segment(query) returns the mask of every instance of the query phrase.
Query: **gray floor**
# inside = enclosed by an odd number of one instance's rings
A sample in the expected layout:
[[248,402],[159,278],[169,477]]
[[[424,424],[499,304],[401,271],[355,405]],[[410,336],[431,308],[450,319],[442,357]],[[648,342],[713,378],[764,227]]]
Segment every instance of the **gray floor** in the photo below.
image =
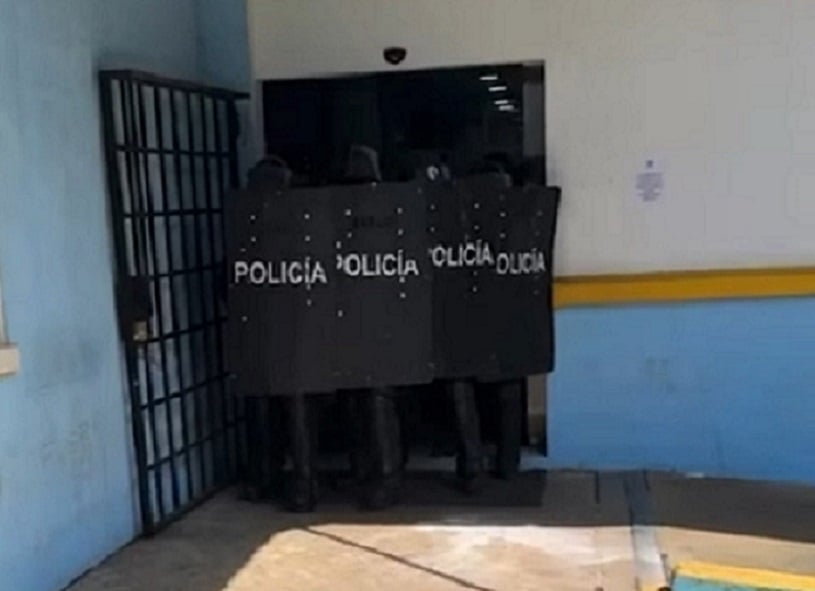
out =
[[[222,494],[153,539],[135,542],[80,580],[71,591],[228,591],[258,590],[327,591],[399,589],[433,590],[627,590],[655,588],[665,583],[666,572],[682,561],[699,560],[727,565],[774,569],[803,574],[815,574],[815,489],[721,480],[701,480],[661,474],[628,473],[550,472],[538,503],[523,502],[516,506],[480,507],[468,504],[405,506],[383,513],[361,513],[339,501],[323,504],[318,514],[293,516],[266,505],[253,505],[238,500],[232,490]],[[506,491],[489,498],[506,499]]]

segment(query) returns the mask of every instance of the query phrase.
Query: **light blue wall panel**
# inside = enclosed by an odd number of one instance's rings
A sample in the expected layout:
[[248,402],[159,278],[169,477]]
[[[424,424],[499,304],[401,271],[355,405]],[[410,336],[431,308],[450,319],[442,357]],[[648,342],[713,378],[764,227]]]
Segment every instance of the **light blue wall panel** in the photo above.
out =
[[23,368],[18,375],[0,379],[0,588],[18,591],[54,591],[133,537],[135,528],[124,393],[114,311],[96,72],[97,66],[135,67],[192,79],[198,75],[195,0],[0,0],[0,271],[8,336],[19,345]]
[[549,430],[551,456],[554,464],[598,468],[649,468],[701,472],[727,476],[815,482],[815,299],[775,299],[767,300],[564,310],[557,312],[557,368],[550,381]]

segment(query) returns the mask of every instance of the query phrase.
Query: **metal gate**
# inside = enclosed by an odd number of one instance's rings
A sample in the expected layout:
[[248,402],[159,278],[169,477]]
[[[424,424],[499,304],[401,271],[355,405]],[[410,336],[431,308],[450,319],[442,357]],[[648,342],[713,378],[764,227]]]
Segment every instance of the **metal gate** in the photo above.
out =
[[106,159],[116,262],[117,297],[127,375],[142,528],[145,534],[151,534],[237,478],[243,458],[243,413],[229,391],[222,345],[223,326],[226,319],[223,206],[228,191],[239,184],[237,149],[238,124],[236,102],[246,95],[133,71],[104,71],[100,77]]

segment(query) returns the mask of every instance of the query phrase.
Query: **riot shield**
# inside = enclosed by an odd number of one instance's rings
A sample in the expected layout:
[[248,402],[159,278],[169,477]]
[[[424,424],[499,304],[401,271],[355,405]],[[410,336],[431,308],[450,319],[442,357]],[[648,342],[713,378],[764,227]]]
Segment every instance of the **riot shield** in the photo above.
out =
[[429,253],[434,267],[434,303],[433,316],[434,336],[433,343],[437,377],[447,379],[472,377],[487,368],[491,362],[488,343],[483,342],[485,323],[489,322],[490,307],[482,287],[484,276],[490,266],[492,246],[489,235],[490,225],[483,212],[492,207],[491,199],[481,200],[470,191],[468,184],[458,181],[450,184],[434,185],[429,206],[433,210],[437,231],[432,235]]
[[333,194],[334,225],[336,233],[336,284],[337,304],[335,330],[336,361],[339,374],[335,383],[338,388],[382,387],[425,383],[432,380],[432,272],[426,255],[427,231],[425,196],[421,186],[411,183],[382,183],[338,188]]
[[540,187],[529,186],[524,188],[513,188],[500,194],[495,228],[492,232],[497,232],[494,272],[486,275],[483,284],[485,298],[491,307],[487,332],[481,341],[489,344],[491,362],[484,371],[473,375],[485,380],[508,380],[552,371],[554,362],[554,345],[552,295],[552,255],[555,219],[559,197],[558,192]]
[[430,208],[439,210],[436,221],[440,229],[430,250],[434,266],[434,356],[438,370],[437,377],[453,379],[474,378],[490,380],[506,380],[551,371],[554,357],[551,297],[552,279],[552,252],[559,193],[556,189],[530,186],[522,188],[507,186],[500,175],[482,175],[461,180],[431,193]]
[[256,188],[236,195],[228,215],[227,240],[230,264],[230,310],[227,345],[229,367],[238,380],[236,391],[243,395],[272,395],[331,391],[334,387],[337,366],[334,341],[336,314],[337,284],[331,281],[333,255],[335,250],[332,200],[334,188],[319,188],[295,190]]

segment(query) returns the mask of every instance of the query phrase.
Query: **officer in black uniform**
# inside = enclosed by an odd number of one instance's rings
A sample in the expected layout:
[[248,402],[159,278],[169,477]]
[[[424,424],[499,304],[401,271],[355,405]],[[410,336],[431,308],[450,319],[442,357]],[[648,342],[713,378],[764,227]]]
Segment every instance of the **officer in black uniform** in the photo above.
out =
[[[458,452],[456,458],[456,472],[466,493],[478,492],[484,471],[484,456],[479,407],[479,398],[489,400],[496,412],[489,415],[497,420],[495,426],[497,449],[495,461],[496,475],[502,478],[510,478],[518,472],[520,465],[523,393],[522,380],[510,380],[494,382],[481,382],[474,378],[449,381],[448,388],[453,404],[458,436]],[[495,185],[496,189],[512,186],[513,181],[506,169],[505,159],[497,155],[490,156],[473,172],[485,181]]]
[[[523,379],[514,379],[481,384],[480,388],[493,400],[498,422],[495,426],[497,450],[495,461],[496,474],[499,478],[508,479],[516,475],[520,467],[523,426]],[[511,159],[504,153],[489,154],[485,159],[485,171],[497,188],[511,187],[514,181],[509,171]]]
[[[280,398],[271,396],[247,397],[245,403],[247,426],[247,466],[246,475],[241,494],[244,499],[255,501],[270,498],[279,492],[282,485],[282,474],[285,461],[285,426],[282,418],[284,407]],[[287,186],[290,172],[282,160],[272,157],[267,157],[257,163],[248,175],[248,188],[256,190],[265,188],[274,189]]]
[[[361,506],[370,509],[383,509],[398,502],[403,472],[403,454],[401,438],[401,424],[397,408],[398,389],[391,387],[382,387],[342,393],[350,409],[353,448],[351,452],[352,469],[356,478],[362,486]],[[351,147],[343,181],[344,184],[360,184],[382,182],[377,152],[368,146],[355,145]]]
[[[308,395],[298,394],[291,396],[271,396],[246,398],[248,449],[247,481],[242,495],[251,500],[268,499],[286,488],[286,500],[291,509],[297,511],[310,511],[315,506],[318,494],[316,464],[317,431],[315,424],[318,402]],[[293,174],[287,164],[280,157],[270,156],[260,161],[249,173],[248,185],[249,189],[273,191],[290,186]],[[287,450],[291,458],[292,474],[287,483],[284,479],[284,470]]]

